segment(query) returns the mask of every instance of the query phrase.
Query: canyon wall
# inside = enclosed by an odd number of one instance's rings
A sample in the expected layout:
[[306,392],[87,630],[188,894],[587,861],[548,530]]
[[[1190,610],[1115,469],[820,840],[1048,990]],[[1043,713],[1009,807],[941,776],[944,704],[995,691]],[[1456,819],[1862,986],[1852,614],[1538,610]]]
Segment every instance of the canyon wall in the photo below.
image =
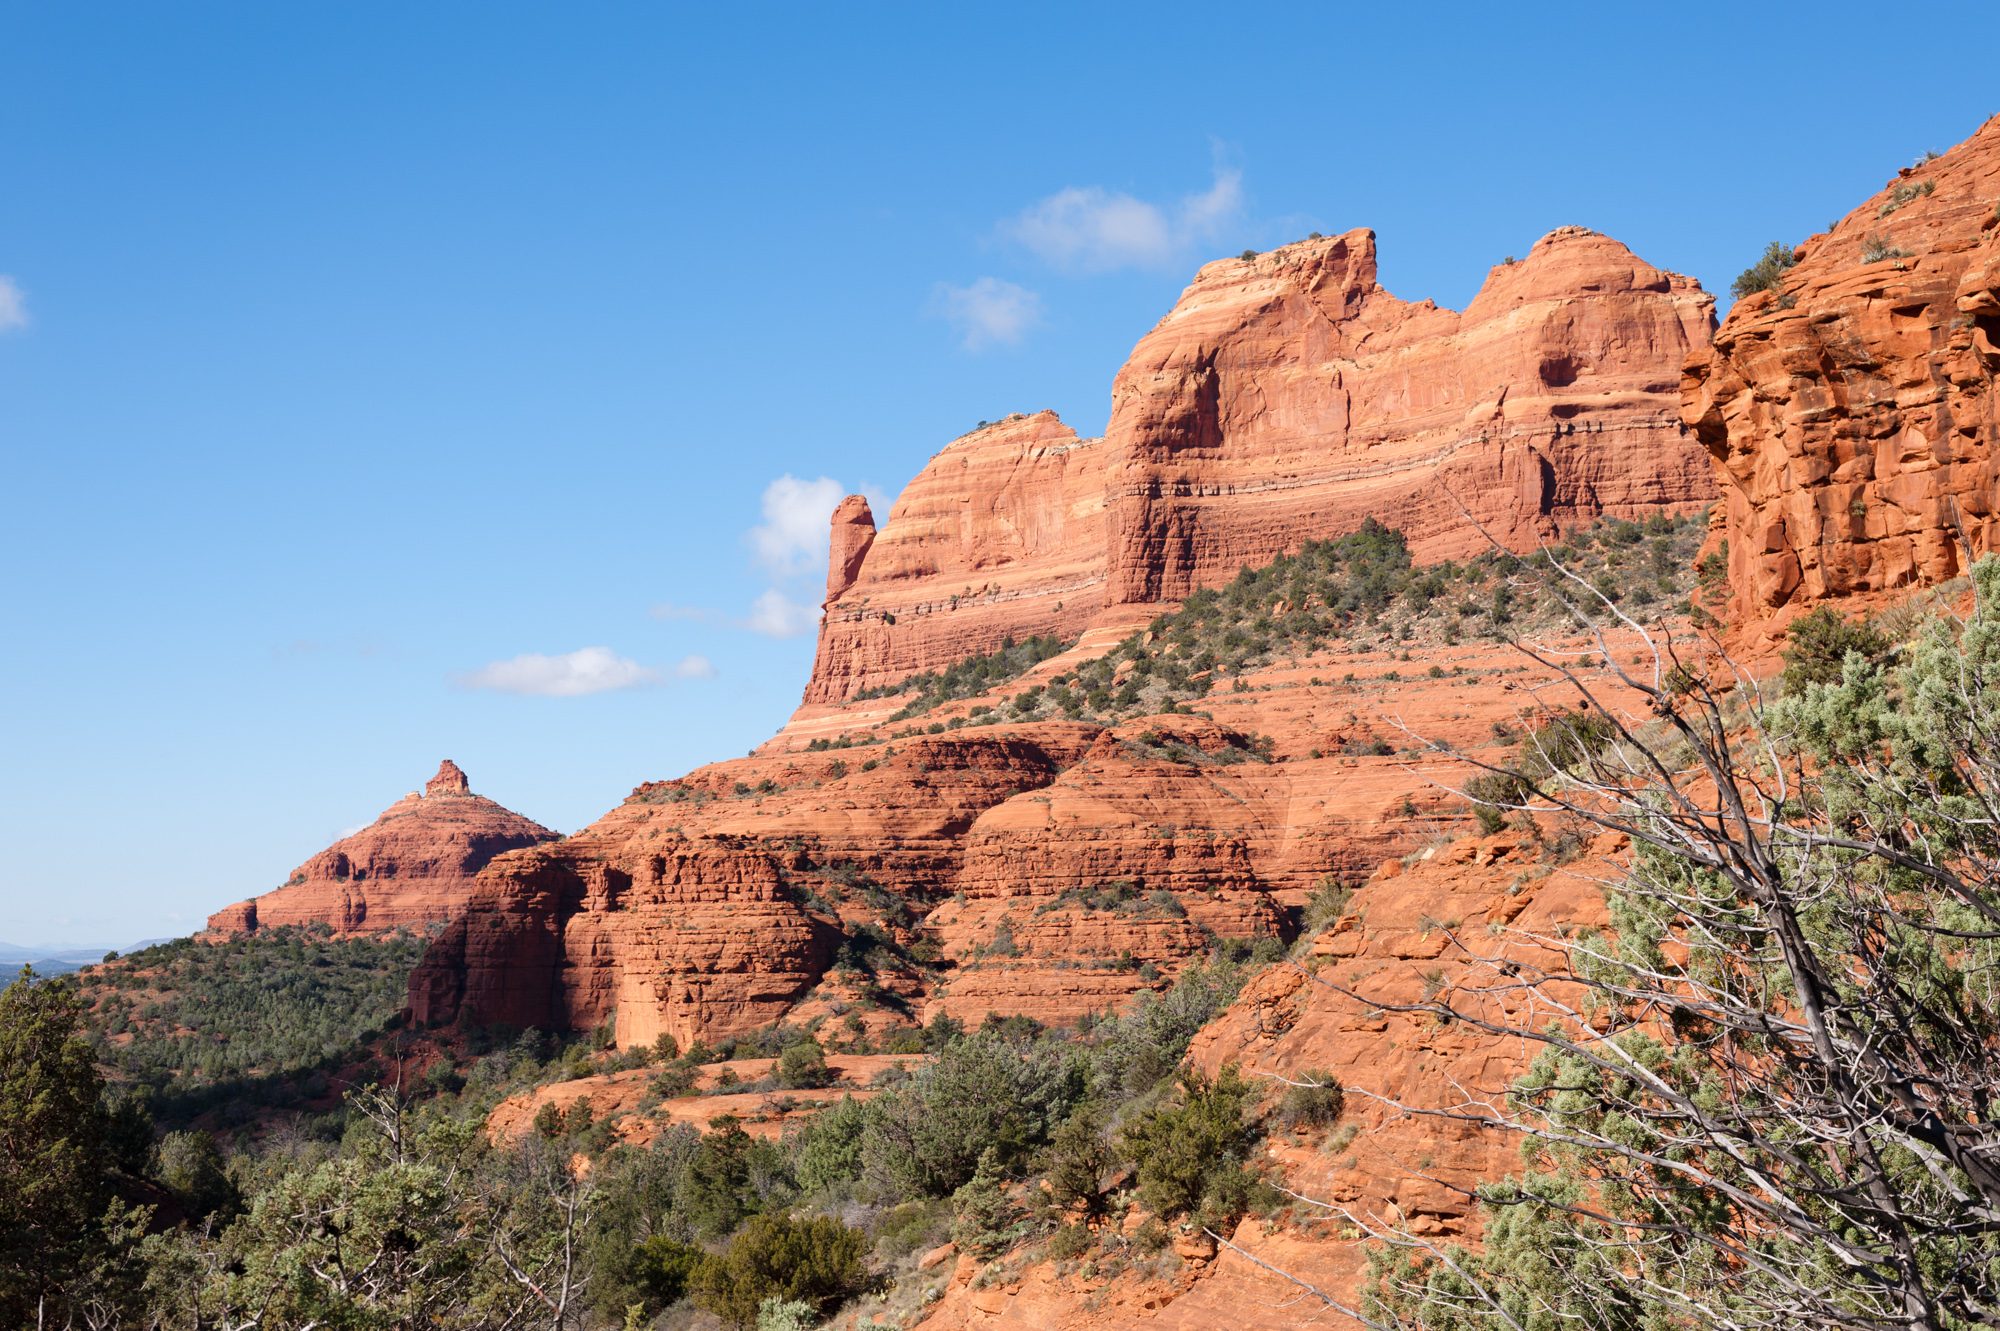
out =
[[1363,229],[1205,266],[1171,313],[1140,343],[1116,379],[1107,442],[1114,455],[1109,591],[1112,602],[1176,600],[1317,537],[1352,531],[1367,515],[1406,532],[1421,562],[1464,556],[1487,548],[1487,536],[1519,550],[1607,514],[1629,517],[1697,508],[1714,494],[1708,467],[1675,413],[1681,363],[1709,338],[1714,300],[1690,279],[1650,267],[1612,238],[1572,226],[1545,235],[1522,260],[1497,265],[1464,313],[1400,300],[1379,286],[1374,232]]
[[859,690],[891,683],[998,646],[1004,639],[1045,633],[1074,638],[1104,605],[1106,452],[1100,440],[1081,440],[1053,411],[1011,418],[976,430],[945,447],[906,487],[879,531],[860,496],[849,498],[834,515],[827,594],[815,662],[803,699],[809,704],[843,700]]
[[418,929],[453,918],[469,900],[477,873],[501,853],[558,839],[559,834],[470,791],[467,775],[447,758],[421,792],[413,792],[398,800],[366,827],[339,840],[298,867],[282,887],[216,912],[206,924],[209,936],[225,936],[285,925],[326,925],[340,933],[385,932],[400,928]]
[[1406,532],[1423,561],[1474,554],[1492,539],[1518,551],[1608,514],[1634,518],[1698,508],[1715,493],[1709,462],[1678,417],[1678,382],[1686,356],[1708,344],[1714,301],[1690,279],[1650,267],[1613,239],[1573,226],[1544,236],[1523,259],[1497,265],[1464,313],[1397,299],[1378,284],[1374,233],[1364,229],[1206,265],[1115,378],[1107,437],[1084,441],[1048,411],[982,428],[947,446],[910,484],[879,531],[858,496],[836,513],[818,654],[803,700],[809,707],[839,702],[1035,633],[1071,638],[1108,614],[1123,626],[1142,618],[1130,609],[1178,600],[1316,538],[1351,532],[1368,515]]
[[1716,463],[1724,492],[1719,535],[1726,540],[1733,623],[1746,631],[1781,622],[1817,601],[1941,582],[1996,546],[1996,461],[2000,459],[2000,405],[1994,382],[2000,367],[2000,116],[1949,153],[1904,169],[1871,199],[1801,245],[1774,287],[1737,302],[1708,350],[1692,357],[1686,375],[1684,416]]

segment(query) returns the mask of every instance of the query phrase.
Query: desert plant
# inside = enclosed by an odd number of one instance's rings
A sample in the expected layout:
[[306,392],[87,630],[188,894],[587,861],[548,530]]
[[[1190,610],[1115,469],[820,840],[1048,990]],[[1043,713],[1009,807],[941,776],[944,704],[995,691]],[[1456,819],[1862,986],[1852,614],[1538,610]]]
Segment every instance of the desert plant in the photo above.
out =
[[1797,262],[1793,248],[1781,241],[1772,241],[1756,263],[1737,276],[1731,287],[1732,294],[1739,299],[1763,291],[1776,289],[1780,284],[1783,273]]

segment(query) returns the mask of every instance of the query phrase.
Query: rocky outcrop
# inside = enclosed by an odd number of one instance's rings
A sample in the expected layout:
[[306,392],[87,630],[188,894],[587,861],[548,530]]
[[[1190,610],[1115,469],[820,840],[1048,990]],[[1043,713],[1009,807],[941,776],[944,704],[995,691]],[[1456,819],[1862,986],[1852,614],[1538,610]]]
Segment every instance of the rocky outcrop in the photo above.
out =
[[1073,638],[1104,604],[1106,455],[1100,440],[1082,440],[1051,411],[982,427],[946,446],[907,486],[878,532],[861,497],[846,499],[834,516],[826,603],[815,662],[803,699],[809,704],[832,701],[997,647],[1007,637],[1047,633]]
[[2000,367],[2000,116],[1949,153],[1902,170],[1877,195],[1801,246],[1774,288],[1739,300],[1708,350],[1691,357],[1684,385],[1684,416],[1714,459],[1724,498],[1717,536],[1726,541],[1732,625],[1747,633],[1781,622],[1816,601],[1937,583],[1962,571],[1968,558],[1996,549],[2000,410],[1994,382]]
[[991,1013],[1067,1023],[1161,987],[1220,940],[1287,937],[1296,911],[1323,878],[1363,878],[1377,863],[1471,824],[1464,806],[1441,787],[1465,775],[1450,753],[1397,752],[1379,740],[1402,724],[1458,753],[1492,753],[1536,698],[1516,656],[1487,643],[1430,649],[1436,671],[1405,676],[1400,643],[1368,651],[1341,649],[1256,671],[1205,701],[1214,718],[1165,714],[1112,725],[1054,720],[966,726],[962,707],[936,733],[892,738],[864,729],[833,750],[768,749],[636,790],[627,802],[572,838],[499,857],[483,872],[471,902],[430,950],[410,983],[412,1011],[419,1022],[590,1030],[612,1023],[619,1046],[720,1039],[780,1022],[852,1016],[876,1034],[945,1013],[975,1026]]
[[558,834],[484,797],[472,794],[466,774],[447,758],[423,789],[395,802],[370,825],[338,841],[301,865],[281,887],[211,915],[206,929],[210,935],[240,934],[274,926],[323,924],[341,933],[384,932],[400,928],[420,928],[452,919],[470,898],[477,873],[499,854],[557,839]]
[[858,578],[862,564],[876,536],[876,525],[870,505],[864,496],[852,495],[843,500],[833,513],[827,585],[823,604],[830,605],[839,600]]
[[1114,458],[1108,599],[1124,603],[1178,599],[1315,538],[1349,532],[1367,515],[1406,532],[1419,559],[1432,561],[1487,549],[1487,536],[1517,550],[1607,514],[1631,517],[1700,507],[1714,492],[1700,452],[1674,411],[1680,364],[1709,338],[1714,301],[1691,279],[1650,267],[1612,238],[1571,226],[1544,236],[1523,260],[1497,265],[1464,313],[1397,299],[1378,284],[1374,232],[1363,229],[1205,266],[1171,313],[1139,344],[1115,381],[1107,444]]
[[842,942],[867,924],[880,929],[884,951],[868,965],[891,973],[905,967],[896,954],[917,940],[910,917],[950,893],[962,855],[962,834],[990,806],[1045,785],[1089,746],[1094,727],[1056,724],[1005,734],[978,734],[911,741],[850,761],[813,755],[779,763],[740,760],[641,788],[623,806],[563,843],[502,857],[487,868],[472,904],[429,951],[411,981],[412,1011],[420,1021],[589,1030],[614,1021],[619,1045],[650,1044],[665,1032],[685,1045],[759,1028],[780,1019],[832,970]]
[[[1276,1101],[1284,1080],[1327,1078],[1347,1089],[1343,1121],[1333,1133],[1272,1130],[1261,1145],[1261,1164],[1295,1193],[1320,1203],[1272,1221],[1245,1219],[1226,1237],[1249,1258],[1207,1241],[1177,1248],[1180,1262],[1091,1279],[1052,1261],[1010,1261],[989,1275],[981,1262],[962,1263],[920,1324],[929,1330],[1072,1331],[1141,1327],[1177,1331],[1228,1325],[1290,1325],[1307,1305],[1289,1276],[1356,1304],[1368,1253],[1342,1211],[1443,1243],[1477,1239],[1474,1189],[1519,1167],[1518,1139],[1460,1118],[1422,1116],[1397,1107],[1463,1111],[1466,1099],[1500,1095],[1530,1057],[1518,1042],[1499,1041],[1470,1022],[1446,1023],[1412,1007],[1442,992],[1464,1010],[1497,1020],[1525,1021],[1528,1000],[1494,984],[1486,959],[1550,963],[1537,940],[1605,922],[1600,879],[1615,870],[1624,845],[1614,834],[1597,837],[1587,857],[1562,867],[1531,836],[1511,831],[1457,842],[1382,865],[1353,893],[1343,915],[1296,953],[1299,964],[1265,968],[1226,1012],[1196,1037],[1188,1061],[1211,1073],[1232,1064]],[[1302,1320],[1349,1325],[1322,1310]],[[1126,1216],[1126,1233],[1143,1217]]]
[[1204,266],[1169,315],[1139,343],[1116,379],[1106,439],[1081,440],[1051,413],[1013,417],[953,441],[911,483],[878,533],[858,496],[843,503],[833,522],[825,613],[805,705],[826,706],[1036,633],[1072,638],[1095,623],[1135,623],[1133,608],[1175,601],[1316,538],[1352,531],[1368,515],[1406,531],[1419,558],[1435,560],[1485,549],[1489,538],[1518,550],[1608,514],[1631,517],[1696,508],[1714,496],[1708,462],[1677,416],[1680,367],[1710,337],[1714,301],[1690,279],[1648,266],[1613,239],[1573,226],[1544,236],[1522,261],[1499,264],[1464,313],[1398,299],[1378,285],[1374,234],[1366,229]]

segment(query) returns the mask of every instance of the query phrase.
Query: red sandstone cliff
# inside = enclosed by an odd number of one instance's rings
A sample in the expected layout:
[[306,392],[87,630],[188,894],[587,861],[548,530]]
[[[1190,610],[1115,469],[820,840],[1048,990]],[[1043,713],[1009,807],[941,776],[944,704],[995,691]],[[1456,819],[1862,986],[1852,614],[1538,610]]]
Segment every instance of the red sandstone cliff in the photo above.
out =
[[879,531],[859,495],[846,500],[834,516],[826,605],[813,672],[805,690],[806,703],[839,701],[864,688],[893,682],[998,646],[1005,637],[1046,633],[1074,637],[1104,605],[1106,473],[1102,441],[1080,439],[1050,411],[982,427],[947,446],[907,486]]
[[1113,602],[1172,600],[1262,563],[1310,538],[1350,531],[1367,515],[1406,532],[1420,561],[1458,557],[1487,547],[1475,523],[1516,549],[1607,514],[1629,517],[1698,507],[1714,493],[1706,464],[1675,416],[1679,366],[1709,338],[1714,300],[1690,279],[1652,268],[1610,237],[1568,226],[1541,238],[1523,260],[1497,265],[1464,313],[1397,299],[1377,283],[1375,234],[1364,229],[1205,266],[1171,313],[1137,347],[1116,380],[1107,443],[1114,454],[1109,591]]
[[879,532],[858,496],[835,514],[825,615],[805,704],[826,705],[1040,632],[1071,638],[1096,621],[1135,622],[1130,607],[1177,600],[1313,539],[1353,530],[1368,515],[1408,532],[1420,559],[1437,560],[1486,548],[1479,527],[1516,549],[1602,516],[1688,511],[1714,495],[1709,463],[1677,417],[1679,373],[1689,352],[1707,346],[1714,301],[1689,279],[1650,267],[1613,239],[1573,226],[1544,236],[1522,261],[1497,265],[1464,313],[1397,299],[1377,283],[1374,234],[1364,229],[1207,265],[1117,375],[1107,438],[1083,441],[1048,411],[983,428],[950,444],[910,483]]
[[440,923],[454,916],[469,898],[476,874],[502,852],[555,840],[558,834],[470,791],[466,774],[447,758],[422,792],[413,792],[392,805],[369,826],[339,840],[297,868],[284,886],[217,912],[207,921],[209,934],[245,933],[280,925],[326,924],[340,932],[375,932]]
[[1708,352],[1693,356],[1686,371],[1684,416],[1715,460],[1724,492],[1719,534],[1727,539],[1734,623],[1750,631],[1820,600],[1942,581],[1964,568],[1963,544],[1977,556],[2000,545],[1995,502],[2000,456],[2000,186],[2000,116],[1947,154],[1902,170],[1877,195],[1804,244],[1775,289],[1746,297],[1732,309]]

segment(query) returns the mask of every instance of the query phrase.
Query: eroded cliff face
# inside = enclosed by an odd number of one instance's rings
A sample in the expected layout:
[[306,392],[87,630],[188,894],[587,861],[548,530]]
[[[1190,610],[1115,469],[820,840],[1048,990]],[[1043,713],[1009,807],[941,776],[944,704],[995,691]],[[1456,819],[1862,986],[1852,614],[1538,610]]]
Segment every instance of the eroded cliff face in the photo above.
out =
[[1718,534],[1726,540],[1733,625],[1747,632],[1778,625],[1817,601],[1941,582],[1996,546],[1996,458],[2000,458],[2000,403],[1994,384],[2000,365],[2000,117],[1940,158],[1904,169],[1871,199],[1799,247],[1775,289],[1745,297],[1732,309],[1709,351],[1690,358],[1683,415],[1716,462],[1724,496]]
[[422,792],[413,792],[393,804],[365,828],[334,843],[298,867],[282,887],[216,912],[208,921],[207,933],[225,935],[278,926],[324,924],[341,933],[385,932],[400,928],[418,929],[453,918],[470,898],[476,876],[496,855],[557,839],[559,834],[470,791],[467,775],[447,758]]
[[1680,367],[1711,335],[1714,301],[1690,279],[1650,267],[1613,239],[1573,226],[1544,236],[1521,261],[1497,265],[1464,313],[1398,299],[1378,285],[1374,234],[1364,229],[1207,265],[1115,378],[1107,437],[1081,440],[1051,413],[1014,417],[953,441],[911,482],[878,532],[858,496],[835,514],[825,614],[804,713],[1037,633],[1072,638],[1094,625],[1130,626],[1155,604],[1176,601],[1314,539],[1351,532],[1369,515],[1407,532],[1421,560],[1459,557],[1498,543],[1521,550],[1601,517],[1686,512],[1714,496],[1710,464],[1677,415]]
[[1676,417],[1678,371],[1690,350],[1707,345],[1714,300],[1690,279],[1650,267],[1613,239],[1574,226],[1549,233],[1522,260],[1498,265],[1464,313],[1397,299],[1377,283],[1375,235],[1365,229],[1205,266],[1171,313],[1140,343],[1115,382],[1107,443],[1113,455],[1109,597],[1114,603],[1176,600],[1317,537],[1352,531],[1367,515],[1406,532],[1419,559],[1428,562],[1487,549],[1487,536],[1518,550],[1606,514],[1629,517],[1697,508],[1714,493],[1707,465]]
[[1015,417],[975,431],[948,445],[906,487],[879,531],[859,495],[846,500],[834,516],[827,596],[815,662],[803,699],[808,704],[842,700],[865,688],[891,683],[996,647],[1008,636],[1076,636],[1104,605],[1106,454],[1101,441],[1080,439],[1050,411]]

